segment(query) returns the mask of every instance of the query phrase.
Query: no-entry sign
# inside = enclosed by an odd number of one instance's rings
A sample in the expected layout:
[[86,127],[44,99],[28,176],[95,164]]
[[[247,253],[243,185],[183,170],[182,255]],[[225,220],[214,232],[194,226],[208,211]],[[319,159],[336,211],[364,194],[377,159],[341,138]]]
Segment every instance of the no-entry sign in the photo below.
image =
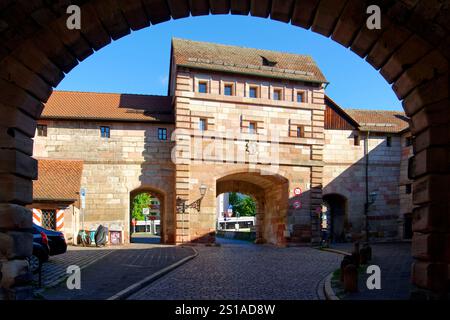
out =
[[302,204],[301,205],[301,201],[297,201],[299,200],[295,201],[293,204],[293,207],[296,209],[300,209]]
[[296,196],[301,195],[302,191],[301,192],[301,188],[297,187],[294,189],[294,193]]

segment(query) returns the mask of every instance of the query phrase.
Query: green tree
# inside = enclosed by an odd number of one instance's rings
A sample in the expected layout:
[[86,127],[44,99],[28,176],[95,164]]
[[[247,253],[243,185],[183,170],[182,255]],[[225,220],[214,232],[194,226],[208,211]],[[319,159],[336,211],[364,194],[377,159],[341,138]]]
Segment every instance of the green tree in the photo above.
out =
[[255,201],[251,197],[238,194],[238,193],[233,192],[229,194],[229,203],[232,205],[233,209],[233,213],[236,217],[236,213],[239,213],[240,216],[255,216],[256,214],[256,205]]
[[146,220],[145,219],[141,209],[149,207],[150,202],[151,198],[150,194],[146,193],[141,193],[136,196],[133,200],[132,207],[132,218],[134,218],[138,221]]

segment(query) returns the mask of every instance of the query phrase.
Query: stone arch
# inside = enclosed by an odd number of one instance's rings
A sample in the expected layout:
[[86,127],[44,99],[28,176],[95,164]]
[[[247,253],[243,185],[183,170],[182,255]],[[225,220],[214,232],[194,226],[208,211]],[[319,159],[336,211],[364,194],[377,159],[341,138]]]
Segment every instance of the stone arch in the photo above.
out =
[[[0,121],[0,206],[2,230],[19,230],[30,226],[31,220],[23,205],[32,202],[31,180],[37,176],[37,163],[31,158],[36,121],[53,89],[69,71],[95,51],[135,30],[173,19],[199,15],[232,13],[273,19],[311,30],[328,37],[348,48],[363,58],[382,74],[403,104],[406,113],[411,119],[411,129],[415,139],[414,145],[415,155],[410,165],[414,185],[413,202],[418,206],[414,212],[414,226],[413,255],[416,259],[413,268],[413,281],[417,286],[441,293],[448,290],[450,238],[449,201],[450,190],[449,147],[450,141],[449,130],[448,65],[450,41],[448,22],[450,20],[448,3],[423,0],[413,1],[379,1],[382,12],[382,30],[368,30],[365,24],[365,10],[370,1],[346,0],[333,1],[323,0],[294,1],[268,0],[252,0],[188,1],[160,0],[152,1],[85,0],[76,2],[82,5],[82,29],[69,31],[65,26],[67,1],[29,3],[5,1],[0,4],[2,27],[0,31],[0,106],[2,113]],[[31,246],[14,246],[17,250],[6,250],[6,260],[13,260],[31,254]],[[15,264],[4,277],[14,277],[23,272],[25,265]],[[32,241],[25,233],[13,241]],[[435,247],[434,243],[444,244]]]
[[286,228],[287,222],[289,195],[289,185],[288,180],[280,175],[261,175],[259,171],[248,170],[231,173],[216,180],[216,196],[225,192],[237,192],[249,195],[256,199],[257,204],[256,243],[263,243],[267,242],[281,246],[286,245],[285,241],[284,232]]
[[131,217],[132,201],[137,195],[142,193],[147,192],[156,196],[160,202],[161,206],[160,211],[161,220],[160,221],[161,225],[160,226],[161,233],[160,234],[161,239],[161,243],[168,243],[167,231],[169,223],[167,222],[168,218],[171,214],[171,207],[168,202],[167,192],[162,189],[148,184],[145,184],[133,189],[129,193],[129,199],[130,204],[126,221],[128,226],[129,226],[128,230],[130,233],[125,235],[125,239],[131,240]]
[[329,217],[330,231],[331,241],[341,242],[345,240],[345,234],[348,229],[348,223],[347,198],[341,194],[337,193],[329,193],[323,195],[324,204],[327,209],[327,213]]

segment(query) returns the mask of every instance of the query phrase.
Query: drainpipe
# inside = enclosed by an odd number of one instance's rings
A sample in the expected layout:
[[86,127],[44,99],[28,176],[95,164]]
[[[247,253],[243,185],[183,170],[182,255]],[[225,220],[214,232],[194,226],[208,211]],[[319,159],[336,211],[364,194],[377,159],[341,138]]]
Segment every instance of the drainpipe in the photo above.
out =
[[369,221],[368,217],[369,201],[369,180],[368,176],[369,172],[369,152],[368,150],[369,146],[368,142],[370,133],[371,132],[367,131],[364,145],[365,161],[365,191],[366,195],[365,196],[366,198],[364,207],[365,221],[366,243],[369,244]]

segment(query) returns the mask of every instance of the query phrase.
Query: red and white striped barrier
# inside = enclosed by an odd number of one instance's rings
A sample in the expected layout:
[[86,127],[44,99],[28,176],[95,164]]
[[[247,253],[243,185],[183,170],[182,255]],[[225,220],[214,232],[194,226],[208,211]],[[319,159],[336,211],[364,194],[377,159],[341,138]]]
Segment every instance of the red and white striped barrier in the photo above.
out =
[[32,209],[33,215],[33,223],[39,226],[42,226],[42,210],[38,209]]
[[64,209],[60,209],[56,211],[56,231],[62,231],[64,227]]

